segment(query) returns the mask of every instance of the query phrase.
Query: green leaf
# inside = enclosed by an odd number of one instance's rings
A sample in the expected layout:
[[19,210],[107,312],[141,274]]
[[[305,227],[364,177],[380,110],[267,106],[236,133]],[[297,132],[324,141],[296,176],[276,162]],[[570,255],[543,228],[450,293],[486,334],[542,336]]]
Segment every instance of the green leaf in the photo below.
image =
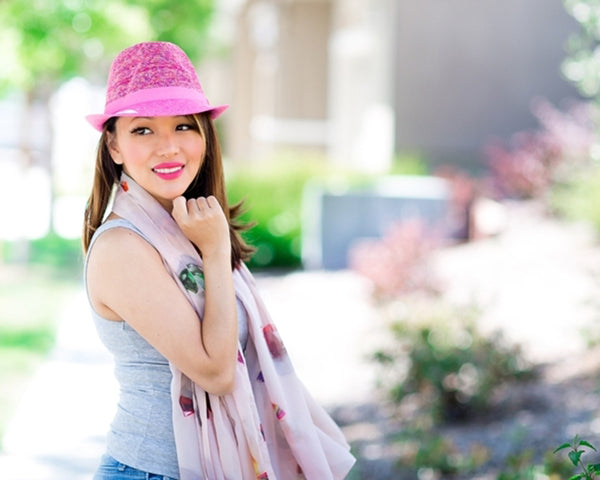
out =
[[393,356],[386,352],[382,351],[378,351],[373,354],[373,360],[382,364],[390,364],[394,363],[395,360]]
[[568,443],[564,443],[558,447],[552,452],[555,453],[556,453],[566,448],[572,447],[571,446],[571,444],[567,442]]
[[600,464],[590,464],[588,467],[589,472],[600,473]]
[[581,457],[584,452],[579,450],[575,450],[577,451],[572,451],[568,453],[568,456],[574,466],[578,466]]
[[580,480],[584,478],[585,478],[585,474],[577,474],[577,475],[570,477],[569,480]]
[[579,444],[590,448],[596,451],[596,449],[593,445],[588,442],[584,440],[581,440]]

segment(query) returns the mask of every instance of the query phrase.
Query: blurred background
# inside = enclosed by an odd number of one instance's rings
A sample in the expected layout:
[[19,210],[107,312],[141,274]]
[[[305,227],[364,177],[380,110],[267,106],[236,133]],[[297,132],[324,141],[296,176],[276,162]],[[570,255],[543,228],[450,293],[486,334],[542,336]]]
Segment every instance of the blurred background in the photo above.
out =
[[[551,478],[572,475],[575,465],[547,452],[576,435],[600,435],[596,344],[600,338],[597,322],[600,210],[600,183],[597,98],[600,87],[600,5],[595,0],[419,0],[191,0],[187,2],[120,0],[3,0],[0,7],[0,303],[0,469],[26,454],[33,398],[38,398],[43,365],[57,365],[67,345],[70,363],[110,369],[110,363],[79,324],[88,320],[82,295],[80,234],[85,203],[90,190],[98,133],[85,122],[84,115],[103,111],[106,76],[112,59],[122,49],[138,41],[165,40],[179,44],[193,61],[210,102],[231,104],[217,124],[222,139],[229,201],[245,201],[245,220],[257,223],[246,235],[257,251],[250,264],[310,387],[343,427],[359,460],[352,479]],[[22,478],[89,478],[107,423],[98,424],[87,456],[36,449],[39,470]],[[321,345],[305,332],[312,328],[329,333]],[[585,392],[590,403],[574,402],[567,392]],[[111,402],[100,397],[98,408],[112,410]],[[483,433],[473,439],[473,421]]]

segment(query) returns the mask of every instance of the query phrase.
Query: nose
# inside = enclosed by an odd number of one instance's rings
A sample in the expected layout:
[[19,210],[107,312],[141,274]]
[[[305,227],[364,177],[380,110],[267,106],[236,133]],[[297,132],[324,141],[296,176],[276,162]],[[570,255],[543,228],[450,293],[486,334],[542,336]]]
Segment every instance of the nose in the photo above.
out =
[[159,143],[157,149],[157,155],[162,157],[169,158],[175,156],[179,151],[179,146],[174,135],[172,134],[164,134],[159,137]]

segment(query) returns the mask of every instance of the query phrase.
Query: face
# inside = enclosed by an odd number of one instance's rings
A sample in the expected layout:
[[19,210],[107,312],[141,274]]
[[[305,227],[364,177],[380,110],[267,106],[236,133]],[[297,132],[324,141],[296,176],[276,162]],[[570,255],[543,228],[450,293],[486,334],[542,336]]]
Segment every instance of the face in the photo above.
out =
[[124,172],[131,177],[142,187],[158,200],[165,209],[171,212],[173,199],[183,194],[198,174],[203,161],[206,148],[205,141],[195,122],[186,116],[170,116],[166,117],[119,117],[116,122],[115,133],[108,137],[109,150],[115,163],[122,165]]

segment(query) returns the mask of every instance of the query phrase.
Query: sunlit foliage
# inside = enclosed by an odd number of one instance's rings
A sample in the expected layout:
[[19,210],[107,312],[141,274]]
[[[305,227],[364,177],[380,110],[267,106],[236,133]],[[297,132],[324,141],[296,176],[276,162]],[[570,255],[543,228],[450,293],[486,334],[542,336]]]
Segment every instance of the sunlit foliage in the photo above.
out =
[[213,10],[213,0],[196,0],[185,2],[174,2],[166,0],[64,0],[5,0],[0,3],[0,39],[3,60],[0,64],[0,89],[5,90],[11,87],[20,89],[42,99],[59,83],[76,75],[85,75],[89,77],[104,78],[110,59],[123,48],[138,41],[153,40],[164,40],[176,42],[196,61],[206,52],[206,32]]

